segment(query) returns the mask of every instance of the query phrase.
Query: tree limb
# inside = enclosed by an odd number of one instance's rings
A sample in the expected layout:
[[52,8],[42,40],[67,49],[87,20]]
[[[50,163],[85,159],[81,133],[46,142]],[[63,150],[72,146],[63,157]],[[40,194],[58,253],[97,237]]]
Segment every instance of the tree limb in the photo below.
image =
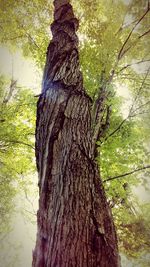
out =
[[[112,70],[109,78],[105,86],[106,87],[101,89],[104,89],[106,92],[106,88],[108,84],[110,84],[115,74],[116,67],[118,66],[118,63],[124,54],[125,53],[130,49],[130,45],[125,51],[124,48],[126,44],[130,38],[134,30],[138,25],[144,18],[149,11],[150,9],[149,4],[148,7],[144,14],[138,19],[136,23],[133,27],[126,39],[121,48],[119,52],[117,61],[116,61],[115,65]],[[100,98],[102,96],[99,96],[96,102],[96,118],[97,118],[95,122],[95,129],[93,137],[93,147],[94,147],[98,137],[100,129],[100,122],[101,118],[99,110],[99,109],[101,106],[102,102]],[[138,37],[141,38],[149,32],[145,32],[145,33]],[[124,67],[123,68],[123,69],[128,67],[132,64],[129,64]],[[137,64],[141,63],[142,62],[138,62]],[[99,117],[100,115],[100,118],[97,117]]]
[[37,44],[33,37],[27,32],[25,32],[25,34],[31,42],[32,43],[39,49],[41,48],[37,45]]
[[131,44],[131,45],[127,47],[127,49],[122,52],[121,59],[123,57],[126,52],[127,52],[137,44],[138,40],[145,36],[149,33],[150,33],[150,29],[148,30],[142,34],[138,36],[138,38],[132,43]]
[[92,154],[95,155],[96,147],[96,143],[98,139],[100,131],[103,118],[105,110],[105,106],[106,100],[108,96],[108,92],[107,92],[105,87],[102,87],[99,92],[99,95],[97,99],[94,104],[93,111],[93,120],[92,118],[93,128],[92,145]]
[[145,166],[140,168],[138,168],[132,171],[122,174],[112,177],[110,177],[107,179],[106,179],[103,181],[104,183],[110,181],[124,177],[132,174],[146,169],[150,168],[150,165]]
[[120,130],[120,129],[125,122],[127,121],[128,117],[126,118],[119,124],[117,128],[108,135],[105,139],[105,141],[113,135],[119,130]]
[[27,143],[21,141],[13,140],[9,140],[5,142],[11,143],[24,145],[29,147],[33,149],[34,150],[35,150],[34,146],[31,145]]
[[150,33],[150,29],[148,30],[139,36],[138,39],[142,38],[143,37],[149,33]]
[[147,62],[150,62],[150,59],[146,59],[148,60],[142,60],[134,63],[128,64],[122,67],[117,73],[118,74],[127,68],[132,66],[135,65]]
[[142,107],[147,104],[149,104],[149,101],[146,103],[142,105],[134,110],[133,111],[134,104],[135,104],[137,100],[144,85],[148,75],[150,68],[149,68],[146,73],[145,76],[142,81],[141,86],[140,86],[136,96],[135,97],[131,106],[129,112],[128,116],[123,120],[122,121],[114,131],[113,131],[107,136],[106,137],[104,140],[105,141],[110,137],[116,133],[128,119],[136,116],[140,114],[141,113],[135,114],[133,113],[138,110]]
[[107,106],[106,113],[106,115],[105,122],[101,124],[101,126],[98,136],[98,140],[102,137],[104,137],[105,133],[109,127],[110,126],[110,122],[111,110],[111,106]]
[[133,115],[130,113],[132,113],[134,105],[135,104],[137,100],[144,85],[150,70],[150,66],[146,73],[141,84],[141,86],[140,86],[136,96],[135,95],[135,99],[134,99],[131,107],[129,113],[129,115]]
[[17,85],[17,80],[15,80],[11,79],[11,80],[8,93],[7,92],[4,98],[3,103],[3,104],[7,104],[11,98],[14,90],[15,90],[15,89]]
[[144,107],[145,107],[145,106],[150,104],[150,100],[147,101],[147,102],[141,105],[135,109],[134,108],[134,112],[135,112],[140,109]]
[[121,48],[118,55],[118,60],[120,60],[124,54],[126,52],[127,52],[128,49],[127,48],[124,52],[124,49],[130,38],[135,29],[138,25],[144,18],[146,16],[150,9],[149,4],[148,7],[144,14],[142,15],[133,27],[128,35]]

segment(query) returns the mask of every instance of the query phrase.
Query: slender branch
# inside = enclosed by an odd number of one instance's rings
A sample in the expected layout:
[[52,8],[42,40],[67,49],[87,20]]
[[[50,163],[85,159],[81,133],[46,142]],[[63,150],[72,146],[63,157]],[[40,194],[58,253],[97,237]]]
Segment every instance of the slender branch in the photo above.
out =
[[138,36],[138,37],[135,41],[131,43],[132,44],[128,46],[127,49],[126,49],[122,52],[121,59],[123,57],[126,52],[127,52],[137,44],[138,40],[145,36],[149,33],[150,33],[150,28],[149,30]]
[[[133,75],[130,75],[126,74],[128,75],[122,74],[124,75],[121,75],[120,79],[123,80],[137,81],[136,82],[137,84],[142,82],[140,80],[139,78],[138,82],[136,77],[133,77]],[[145,86],[149,86],[149,83],[145,83]],[[148,80],[148,79],[147,78],[147,80]]]
[[149,111],[144,111],[134,114],[131,115],[130,118],[141,115],[145,114],[149,114]]
[[133,102],[129,112],[129,114],[130,116],[133,110],[134,104],[135,104],[137,100],[144,85],[150,70],[150,66],[146,73],[144,78],[141,84],[141,86],[140,86],[136,96]]
[[[134,104],[135,104],[137,100],[144,85],[148,75],[150,68],[149,68],[146,73],[144,79],[142,81],[141,86],[140,86],[136,96],[135,97],[131,106],[129,112],[128,116],[123,120],[122,121],[115,130],[110,133],[104,140],[105,141],[113,135],[119,130],[120,130],[120,129],[128,119],[136,116],[140,114],[141,113],[135,114],[133,113],[139,109],[141,108],[139,107],[134,110],[133,111]],[[148,100],[147,105],[149,102]],[[141,107],[143,106],[142,104]]]
[[142,21],[149,11],[150,9],[148,4],[148,7],[144,14],[142,15],[133,27],[129,34],[128,35],[121,48],[118,55],[118,60],[120,60],[126,51],[127,50],[128,50],[127,48],[124,52],[124,49],[130,38],[135,29],[141,21]]
[[14,143],[24,145],[29,147],[33,149],[34,150],[35,150],[34,146],[31,145],[27,143],[21,141],[13,140],[9,140],[5,142],[12,143],[16,144]]
[[103,117],[105,110],[105,103],[108,96],[108,92],[107,92],[105,87],[102,87],[99,92],[99,95],[97,99],[94,104],[93,111],[93,118],[92,120],[94,128],[93,126],[92,146],[92,154],[95,155],[96,147],[96,142],[97,142],[100,131],[103,118]]
[[141,105],[135,109],[134,108],[134,112],[135,112],[140,109],[144,107],[145,107],[145,106],[150,104],[150,100],[145,103]]
[[134,63],[128,64],[122,67],[117,73],[118,74],[127,68],[132,66],[135,65],[147,62],[150,62],[150,59],[146,60],[142,60]]
[[17,35],[19,36],[9,37],[4,37],[4,39],[3,39],[5,42],[10,41],[16,40],[17,39],[24,38],[24,35]]
[[128,117],[126,118],[119,124],[117,128],[108,135],[105,139],[105,141],[113,135],[119,130],[120,130],[120,129],[126,121],[127,121]]
[[146,169],[150,168],[150,165],[145,166],[140,168],[138,168],[132,171],[122,174],[112,177],[110,177],[107,179],[106,179],[103,181],[104,183],[110,181],[124,177],[132,174]]
[[136,19],[129,23],[127,23],[123,25],[122,26],[120,30],[120,31],[126,28],[127,28],[132,25],[136,23],[139,19],[140,18],[136,18]]
[[26,37],[39,49],[40,49],[40,48],[34,39],[29,32],[28,32],[24,26],[25,25],[18,20],[17,18],[16,21],[18,24],[19,25],[21,26],[24,32]]
[[[108,83],[110,83],[112,81],[115,74],[116,70],[117,67],[119,62],[126,52],[132,48],[137,42],[137,40],[124,50],[124,49],[130,38],[135,29],[138,25],[144,18],[149,11],[150,9],[149,5],[148,3],[148,7],[146,11],[139,20],[138,19],[136,23],[133,27],[123,44],[119,52],[115,63],[113,68],[111,72],[110,79],[109,77]],[[148,31],[142,34],[142,35],[138,37],[138,41],[140,39],[148,33],[150,32]]]
[[131,6],[131,2],[128,7],[128,9],[124,15],[122,23],[120,27],[116,33],[116,35],[124,29],[124,28],[129,26],[137,22],[138,20],[138,18],[135,20],[127,24],[124,24],[125,19],[128,14],[128,12],[131,8],[132,4]]
[[106,113],[106,115],[105,122],[101,124],[101,128],[100,128],[98,136],[98,141],[102,136],[103,138],[105,134],[110,125],[110,121],[111,111],[111,106],[107,106]]
[[[123,120],[122,121],[115,130],[110,133],[104,140],[103,143],[105,140],[105,143],[108,139],[109,138],[121,129],[125,122],[130,118],[132,118],[139,115],[146,113],[147,112],[142,112],[138,113],[134,114],[135,113],[130,114]],[[138,110],[140,108],[139,106]]]
[[32,212],[24,208],[23,208],[25,212],[27,212],[31,214],[33,216],[37,216],[37,212]]
[[[41,48],[37,45],[37,44],[33,37],[27,32],[26,31],[25,34],[34,45],[39,49]],[[25,29],[23,30],[25,31]]]
[[17,80],[15,80],[11,79],[11,80],[8,93],[7,92],[4,98],[3,103],[3,104],[7,104],[11,98],[13,93],[13,92],[17,86]]
[[[28,196],[27,190],[25,189],[24,191],[26,200],[27,200],[30,205],[31,205],[33,211],[32,215],[33,213],[35,216],[36,212],[34,205],[32,200],[31,202],[31,200]],[[29,211],[28,210],[28,212],[29,212]],[[31,212],[30,211],[30,213],[31,213]]]
[[138,39],[139,39],[145,36],[150,33],[150,29],[148,30],[138,37]]

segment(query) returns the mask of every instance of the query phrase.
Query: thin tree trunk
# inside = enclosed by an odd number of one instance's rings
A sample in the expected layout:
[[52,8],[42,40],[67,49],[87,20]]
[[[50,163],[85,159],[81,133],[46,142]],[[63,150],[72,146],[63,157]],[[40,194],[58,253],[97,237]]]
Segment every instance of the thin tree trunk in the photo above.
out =
[[48,48],[47,55],[47,59],[43,79],[43,90],[38,102],[37,109],[36,142],[36,158],[39,177],[39,193],[40,193],[38,217],[38,228],[36,246],[33,255],[33,267],[120,267],[118,252],[116,234],[111,213],[107,203],[105,195],[98,172],[98,168],[95,162],[92,154],[91,113],[91,100],[86,94],[83,87],[82,75],[80,71],[78,51],[78,39],[76,33],[78,26],[78,21],[74,16],[72,8],[68,0],[54,1],[54,21],[51,27],[53,38]]

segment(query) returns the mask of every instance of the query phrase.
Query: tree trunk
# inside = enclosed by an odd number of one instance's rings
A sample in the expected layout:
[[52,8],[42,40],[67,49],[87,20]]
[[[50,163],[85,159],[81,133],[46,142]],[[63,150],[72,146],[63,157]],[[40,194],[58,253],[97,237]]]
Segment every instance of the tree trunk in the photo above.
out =
[[118,252],[116,234],[110,209],[107,203],[103,187],[99,175],[97,165],[92,154],[91,98],[85,93],[83,86],[82,74],[80,71],[78,51],[78,39],[76,33],[78,26],[78,21],[74,16],[72,8],[68,0],[56,0],[54,3],[54,21],[51,27],[53,38],[48,48],[47,55],[47,59],[43,79],[43,90],[38,102],[37,107],[36,144],[36,158],[39,177],[39,191],[40,195],[39,204],[39,209],[37,217],[38,223],[38,228],[36,246],[33,255],[33,267],[120,267]]

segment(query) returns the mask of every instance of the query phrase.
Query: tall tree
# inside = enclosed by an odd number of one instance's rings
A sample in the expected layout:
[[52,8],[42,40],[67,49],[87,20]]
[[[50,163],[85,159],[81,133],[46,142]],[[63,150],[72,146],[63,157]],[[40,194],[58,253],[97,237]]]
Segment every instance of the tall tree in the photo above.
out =
[[[120,252],[132,258],[142,256],[149,250],[147,223],[144,217],[148,212],[139,212],[145,207],[138,204],[134,195],[133,186],[143,184],[147,189],[147,179],[149,175],[149,129],[150,117],[149,84],[150,80],[147,70],[149,63],[149,15],[150,8],[149,0],[140,2],[136,0],[128,1],[122,1],[100,0],[96,1],[86,0],[72,0],[75,12],[80,20],[80,27],[78,33],[80,41],[80,63],[83,74],[86,91],[93,99],[92,106],[97,99],[100,89],[104,88],[105,104],[100,117],[101,131],[99,135],[97,161],[100,167],[107,198],[112,210],[117,228]],[[10,0],[4,1],[0,0],[0,43],[11,48],[20,49],[23,54],[32,58],[38,66],[44,67],[45,53],[49,38],[49,25],[52,20],[53,6],[52,1],[42,0],[27,1],[21,2]],[[17,170],[17,181],[21,186],[29,183],[21,173],[30,169],[29,164],[34,156],[29,157],[24,153],[26,149],[33,153],[31,138],[33,131],[26,129],[31,123],[26,123],[27,108],[33,119],[33,105],[26,105],[31,102],[30,96],[26,98],[26,93],[22,95],[17,107],[13,107],[15,99],[11,97],[11,101],[7,101],[11,95],[6,95],[1,115],[0,128],[0,138],[2,142],[0,146],[0,161],[4,163],[1,167],[0,185],[2,188],[1,192],[2,212],[10,210],[6,204],[6,199],[13,199],[13,190],[9,191],[8,180],[12,182],[13,188],[16,183],[13,177]],[[129,91],[132,98],[128,112],[122,114],[123,107],[127,107],[115,93],[118,89],[123,95]],[[139,222],[146,225],[139,228]],[[9,179],[5,177],[9,173]],[[14,153],[18,156],[14,158]],[[11,220],[6,219],[6,223]],[[5,221],[3,216],[3,225]]]
[[75,17],[69,0],[54,0],[54,21],[51,26],[53,38],[48,47],[46,64],[43,79],[43,89],[38,101],[37,110],[36,139],[36,159],[39,178],[39,189],[40,195],[38,217],[38,228],[36,246],[33,255],[33,267],[39,267],[43,266],[60,267],[75,266],[82,267],[87,266],[94,267],[106,267],[110,266],[115,267],[120,266],[118,251],[116,234],[111,212],[108,205],[95,159],[96,155],[96,143],[101,132],[100,125],[101,111],[104,107],[104,101],[105,97],[103,87],[100,94],[92,110],[92,99],[86,94],[83,84],[82,74],[80,68],[78,50],[78,39],[76,33],[78,26],[78,21]]

